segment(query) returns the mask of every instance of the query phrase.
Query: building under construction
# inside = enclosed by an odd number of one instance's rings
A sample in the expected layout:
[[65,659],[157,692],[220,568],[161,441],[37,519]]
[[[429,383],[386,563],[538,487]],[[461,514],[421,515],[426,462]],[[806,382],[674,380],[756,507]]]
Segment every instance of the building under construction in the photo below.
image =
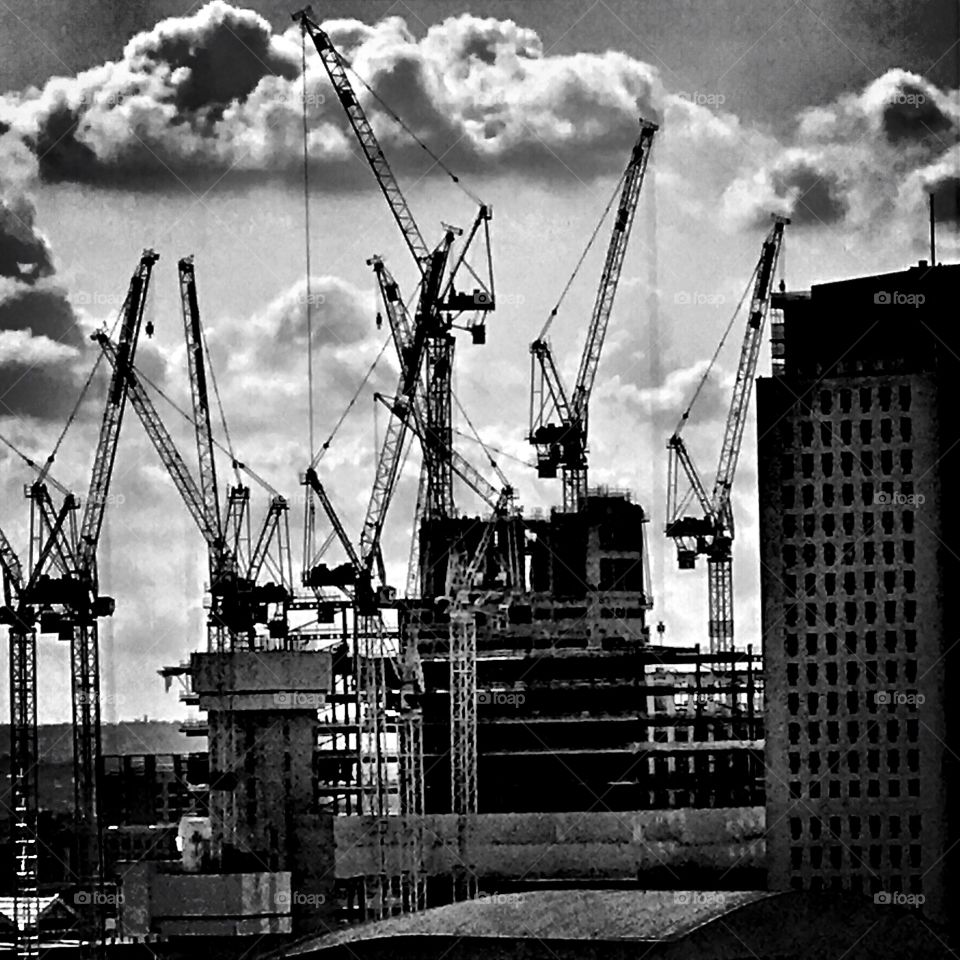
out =
[[[498,467],[499,488],[480,475],[452,446],[454,330],[466,330],[479,346],[495,301],[489,240],[490,208],[481,204],[469,231],[446,226],[436,247],[425,243],[331,40],[306,10],[296,15],[305,45],[311,40],[418,270],[416,304],[409,313],[397,282],[380,256],[370,257],[400,368],[391,411],[358,544],[349,537],[321,480],[313,433],[305,472],[303,576],[294,580],[286,498],[253,474],[269,496],[261,526],[251,535],[251,490],[238,481],[223,494],[218,480],[211,397],[219,399],[204,339],[192,257],[177,263],[197,458],[195,478],[153,403],[133,358],[155,253],[145,251],[123,307],[119,345],[104,330],[95,337],[111,368],[110,388],[81,537],[71,527],[75,501],[67,491],[58,515],[43,484],[33,486],[37,520],[28,564],[22,564],[4,538],[1,547],[12,643],[14,841],[20,954],[37,953],[39,905],[36,811],[35,627],[73,641],[77,859],[69,877],[85,937],[102,940],[110,926],[125,940],[258,937],[261,942],[324,930],[334,923],[411,911],[510,885],[541,882],[676,883],[682,875],[755,886],[760,866],[762,687],[753,652],[734,649],[729,603],[706,653],[651,643],[646,512],[628,493],[588,486],[588,416],[590,399],[657,125],[644,119],[610,203],[613,224],[575,383],[563,385],[547,334],[560,302],[531,346],[530,438],[541,479],[562,478],[562,507],[526,519]],[[183,683],[183,699],[201,713],[188,730],[206,738],[206,756],[161,769],[155,761],[104,768],[100,747],[96,618],[112,614],[114,601],[97,593],[96,545],[127,399],[207,545],[207,644],[162,674]],[[407,591],[402,600],[387,582],[380,538],[408,446],[418,441],[422,464]],[[454,502],[454,479],[472,489],[490,512],[466,517]],[[732,407],[731,482],[747,407],[742,392]],[[709,535],[729,548],[727,506],[713,504]],[[754,298],[750,330],[762,323],[770,297],[767,283]],[[331,541],[347,558],[336,567],[322,560]],[[107,802],[102,789],[110,781],[124,784]]]

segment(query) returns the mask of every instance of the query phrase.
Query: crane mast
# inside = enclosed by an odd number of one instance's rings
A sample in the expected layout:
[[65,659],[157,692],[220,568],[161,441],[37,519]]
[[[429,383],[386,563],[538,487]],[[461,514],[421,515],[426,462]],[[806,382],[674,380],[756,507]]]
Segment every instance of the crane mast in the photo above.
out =
[[[734,633],[732,558],[734,523],[731,497],[758,364],[764,326],[770,305],[773,282],[780,256],[784,228],[790,220],[775,214],[773,225],[763,243],[761,253],[754,272],[749,311],[714,484],[709,496],[679,430],[669,439],[667,533],[677,543],[678,563],[681,569],[693,569],[698,555],[707,556],[709,621],[708,628],[711,653],[733,651]],[[682,516],[685,504],[678,497],[680,475],[685,477],[702,512],[702,516]],[[686,423],[687,413],[680,424]]]
[[78,872],[84,878],[103,879],[103,853],[97,784],[101,762],[101,720],[100,711],[98,617],[113,614],[114,600],[99,595],[96,555],[106,507],[126,401],[126,373],[133,365],[152,271],[159,254],[145,249],[132,278],[122,310],[116,363],[110,382],[79,536],[76,580],[80,589],[74,600],[65,604],[72,624],[71,651],[75,805],[79,841]]
[[[634,146],[624,174],[618,206],[574,387],[569,396],[563,387],[549,343],[543,334],[531,344],[531,423],[529,439],[537,449],[539,475],[546,478],[555,477],[558,466],[562,472],[564,512],[578,511],[587,493],[587,442],[589,403],[611,314],[655,132],[659,129],[657,124],[641,119],[641,133]],[[559,423],[551,422],[555,415]]]

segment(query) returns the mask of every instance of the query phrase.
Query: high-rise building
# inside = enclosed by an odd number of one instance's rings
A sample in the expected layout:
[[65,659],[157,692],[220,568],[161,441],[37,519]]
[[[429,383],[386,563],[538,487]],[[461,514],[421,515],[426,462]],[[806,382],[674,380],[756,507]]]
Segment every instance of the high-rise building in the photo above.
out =
[[774,376],[760,379],[757,389],[762,611],[766,690],[766,801],[769,882],[773,889],[849,890],[918,906],[933,920],[945,920],[956,893],[960,851],[960,697],[953,685],[960,661],[960,337],[957,306],[960,265],[931,267],[924,261],[906,271],[818,285],[807,292],[782,292],[774,298]]

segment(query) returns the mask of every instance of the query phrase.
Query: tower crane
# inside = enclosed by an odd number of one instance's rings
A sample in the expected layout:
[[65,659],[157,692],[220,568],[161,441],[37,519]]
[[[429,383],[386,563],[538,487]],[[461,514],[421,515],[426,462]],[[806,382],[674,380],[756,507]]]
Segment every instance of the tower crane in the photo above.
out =
[[[24,933],[19,936],[18,949],[23,956],[36,951],[36,891],[37,877],[35,768],[37,763],[36,696],[36,631],[70,641],[76,855],[75,877],[99,886],[104,877],[98,787],[101,766],[98,619],[113,614],[116,602],[100,593],[97,566],[97,550],[105,514],[126,401],[125,372],[133,362],[156,253],[144,249],[121,309],[117,363],[108,387],[91,477],[79,527],[75,517],[80,505],[74,496],[57,485],[65,495],[60,512],[55,511],[46,482],[46,468],[26,492],[31,504],[29,575],[25,579],[18,559],[5,535],[0,537],[0,559],[4,577],[5,603],[0,620],[10,625],[12,791],[15,809],[14,842],[17,859],[17,908],[26,911]],[[98,935],[103,929],[103,906],[99,898],[92,898]]]
[[[266,607],[275,604],[284,608],[289,598],[292,579],[289,573],[289,537],[286,520],[289,505],[285,497],[274,493],[258,533],[254,547],[247,562],[241,565],[239,556],[228,543],[227,548],[232,562],[237,564],[236,588],[222,595],[217,616],[232,643],[252,643],[256,625],[266,623],[272,638],[279,639],[286,635],[283,625],[266,618]],[[197,483],[142,383],[135,366],[130,366],[126,373],[127,391],[132,406],[203,538],[211,550],[217,546],[218,530],[211,522],[201,486]],[[281,584],[256,583],[272,546],[277,550],[274,567],[281,571]],[[117,346],[102,332],[96,339],[111,365],[118,363]]]
[[559,466],[563,479],[563,507],[565,512],[573,512],[579,509],[587,493],[587,439],[589,402],[613,305],[654,135],[658,128],[658,124],[640,119],[640,132],[623,175],[619,203],[573,392],[568,394],[560,379],[547,334],[557,311],[553,309],[539,336],[531,345],[531,388],[529,441],[536,447],[539,477],[555,478]]
[[[426,243],[347,74],[347,64],[308,7],[292,15],[304,37],[310,36],[360,146],[420,273],[420,295],[415,313],[414,336],[409,347],[409,369],[417,371],[424,362],[427,370],[427,422],[431,434],[443,438],[439,445],[423,451],[427,466],[427,512],[434,517],[452,516],[454,508],[449,452],[452,448],[451,392],[454,339],[450,332],[456,325],[465,325],[476,344],[486,341],[482,316],[495,308],[489,235],[490,207],[482,203],[452,268],[448,270],[454,238],[463,231],[446,225],[441,243],[433,249]],[[465,260],[469,247],[482,232],[486,248],[486,281]],[[471,293],[457,291],[453,282],[461,267],[465,267],[478,285]],[[458,323],[465,312],[475,319]],[[406,382],[412,389],[415,378]]]
[[[763,243],[761,253],[752,278],[752,294],[736,377],[725,427],[718,466],[712,491],[708,493],[680,433],[692,409],[688,407],[677,430],[668,441],[668,493],[666,535],[676,541],[679,569],[694,569],[698,554],[707,556],[710,651],[714,653],[732,651],[734,642],[732,555],[734,520],[731,497],[762,341],[763,329],[770,306],[773,283],[781,250],[784,228],[790,220],[774,214],[774,222]],[[701,516],[682,516],[691,495],[699,504]],[[679,480],[682,473],[690,484],[690,494],[678,498]]]
[[66,492],[61,510],[51,518],[50,509],[40,509],[40,503],[52,509],[48,488],[42,479],[28,486],[28,496],[31,501],[30,537],[31,556],[26,579],[20,559],[4,532],[0,528],[0,568],[3,577],[4,605],[0,611],[0,621],[9,627],[11,734],[10,755],[12,845],[15,859],[14,916],[18,958],[25,960],[36,957],[39,949],[38,909],[37,772],[39,759],[37,737],[36,665],[38,605],[35,601],[35,591],[40,577],[59,548],[58,542],[74,518],[77,506],[72,494]]
[[[211,423],[204,341],[197,294],[194,260],[191,255],[178,261],[180,293],[199,469],[199,488],[207,521],[203,531],[207,540],[211,598],[211,607],[208,623],[208,649],[212,651],[231,649],[235,643],[252,644],[253,623],[247,610],[253,603],[254,577],[240,575],[240,544],[249,501],[249,489],[240,483],[229,490],[226,517],[221,517]],[[282,536],[286,528],[285,512],[287,507],[285,498],[274,496],[252,558],[267,551],[274,533]],[[273,629],[281,629],[282,617]],[[276,597],[282,604],[284,599],[278,592]]]
[[116,364],[110,381],[88,491],[82,513],[74,567],[69,576],[39,586],[41,601],[63,604],[64,611],[58,620],[61,637],[70,632],[71,648],[75,805],[79,843],[78,872],[82,878],[103,878],[102,829],[100,823],[97,784],[101,765],[98,618],[114,614],[115,600],[100,595],[96,556],[108,498],[126,401],[125,374],[134,361],[152,270],[159,256],[152,250],[144,250],[132,278],[122,309]]

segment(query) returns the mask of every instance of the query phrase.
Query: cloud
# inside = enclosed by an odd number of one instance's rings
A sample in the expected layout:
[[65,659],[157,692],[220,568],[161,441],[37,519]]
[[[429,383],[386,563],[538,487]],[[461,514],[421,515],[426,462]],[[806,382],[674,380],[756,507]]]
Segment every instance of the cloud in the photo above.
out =
[[35,209],[33,204],[23,193],[14,193],[5,199],[0,199],[0,276],[19,280],[29,284],[42,277],[49,276],[54,270],[51,251],[46,241],[35,229]]
[[878,223],[900,220],[916,237],[926,229],[922,211],[928,190],[957,176],[960,169],[957,145],[960,140],[960,113],[955,92],[942,90],[918,75],[894,68],[855,93],[845,94],[829,104],[806,109],[799,114],[791,142],[775,145],[751,168],[735,179],[724,192],[724,211],[732,221],[754,225],[764,221],[770,211],[788,214],[798,226],[824,227],[836,224],[859,231],[874,231]]
[[76,317],[63,290],[55,285],[8,283],[0,287],[0,415],[30,416],[45,419],[62,420],[73,409],[83,378],[82,366],[87,356],[86,345]]
[[[265,178],[298,176],[301,162],[301,88],[299,27],[276,34],[259,14],[215,0],[189,16],[169,19],[130,40],[120,57],[71,77],[53,77],[42,87],[0,97],[0,120],[35,150],[43,178],[119,185],[175,187],[180,179],[226,172]],[[536,175],[561,163],[583,179],[619,165],[636,136],[638,115],[658,115],[663,105],[663,89],[655,68],[621,53],[546,55],[536,33],[511,21],[461,15],[429,27],[421,39],[414,38],[401,18],[391,16],[373,26],[346,19],[325,24],[332,38],[373,91],[382,96],[413,131],[459,170],[512,170]],[[365,174],[356,160],[353,138],[315,50],[308,49],[307,102],[310,119],[309,154],[314,167],[334,184],[356,182]],[[395,163],[422,162],[423,151],[389,116],[363,85],[353,80],[375,130]]]

